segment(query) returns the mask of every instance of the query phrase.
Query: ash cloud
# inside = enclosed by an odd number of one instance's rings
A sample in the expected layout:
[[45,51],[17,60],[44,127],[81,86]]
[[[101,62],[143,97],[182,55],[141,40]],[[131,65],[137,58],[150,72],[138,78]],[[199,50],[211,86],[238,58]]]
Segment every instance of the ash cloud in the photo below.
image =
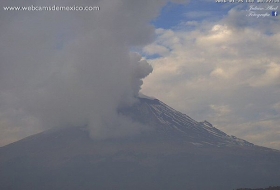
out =
[[119,0],[113,1],[107,0],[83,1],[48,1],[44,0],[38,1],[30,0],[25,2],[19,1],[1,1],[1,6],[49,6],[53,5],[62,6],[99,6],[101,10],[88,12],[84,11],[41,11],[0,11],[0,38],[1,42],[0,49],[0,115],[1,135],[0,146],[11,141],[48,128],[67,126],[89,126],[90,135],[96,138],[103,138],[126,135],[141,131],[141,127],[124,117],[117,114],[117,110],[120,105],[133,103],[142,85],[142,79],[152,72],[152,67],[138,55],[129,51],[133,47],[141,47],[150,42],[154,36],[154,28],[148,23],[158,15],[160,10],[165,4],[165,0]]

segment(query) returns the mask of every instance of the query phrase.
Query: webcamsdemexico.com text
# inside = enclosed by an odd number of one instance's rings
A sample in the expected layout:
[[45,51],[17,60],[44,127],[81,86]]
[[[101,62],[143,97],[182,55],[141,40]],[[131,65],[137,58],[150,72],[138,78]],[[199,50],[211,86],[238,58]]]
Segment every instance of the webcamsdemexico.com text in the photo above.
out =
[[36,6],[32,5],[30,6],[21,6],[23,7],[15,6],[10,6],[4,7],[2,8],[6,11],[95,11],[100,10],[100,7],[98,6],[63,6],[55,6],[57,5],[49,6]]

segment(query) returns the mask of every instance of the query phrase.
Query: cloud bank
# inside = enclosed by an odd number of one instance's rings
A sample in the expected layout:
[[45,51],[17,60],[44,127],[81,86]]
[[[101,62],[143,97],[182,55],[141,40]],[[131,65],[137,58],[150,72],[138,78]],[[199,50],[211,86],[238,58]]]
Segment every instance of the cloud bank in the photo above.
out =
[[131,47],[140,47],[150,42],[154,36],[154,28],[148,23],[158,15],[160,10],[165,4],[166,0],[146,0],[142,1],[132,0],[119,0],[113,1],[107,0],[51,1],[47,0],[9,1],[1,1],[1,6],[50,6],[54,5],[61,6],[100,6],[100,11],[51,11],[0,11],[0,50],[0,125],[1,129],[0,146],[37,132],[53,127],[74,126],[88,126],[91,136],[95,138],[104,138],[134,133],[140,130],[138,125],[117,114],[117,109],[120,105],[132,103],[140,90],[142,83],[142,79],[152,72],[152,67],[136,53],[130,53]]
[[246,5],[238,6],[230,9],[223,18],[213,21],[211,16],[196,20],[185,20],[178,26],[173,29],[156,29],[157,38],[155,42],[143,48],[143,54],[148,57],[156,55],[158,56],[149,60],[154,69],[153,74],[146,78],[144,84],[142,93],[157,97],[177,109],[199,120],[208,120],[221,130],[259,145],[280,149],[279,127],[280,117],[279,103],[280,91],[280,55],[280,35],[279,18],[270,17],[264,18],[256,18],[246,17]]

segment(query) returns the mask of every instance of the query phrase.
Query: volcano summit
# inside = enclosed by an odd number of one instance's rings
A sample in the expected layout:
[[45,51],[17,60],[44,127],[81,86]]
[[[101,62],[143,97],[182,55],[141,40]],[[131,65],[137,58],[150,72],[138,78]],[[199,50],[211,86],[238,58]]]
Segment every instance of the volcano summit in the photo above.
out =
[[102,140],[91,139],[86,127],[68,127],[49,130],[26,138],[0,148],[0,189],[7,190],[37,189],[44,190],[87,190],[91,189],[102,190],[120,189],[125,190],[206,190],[229,190],[244,187],[251,188],[280,185],[280,151],[258,146],[246,141],[227,134],[214,127],[208,121],[198,122],[188,116],[173,109],[157,99],[139,98],[137,102],[131,106],[123,107],[118,110],[118,114],[128,117],[133,121],[149,127],[149,129],[144,131],[140,134]]

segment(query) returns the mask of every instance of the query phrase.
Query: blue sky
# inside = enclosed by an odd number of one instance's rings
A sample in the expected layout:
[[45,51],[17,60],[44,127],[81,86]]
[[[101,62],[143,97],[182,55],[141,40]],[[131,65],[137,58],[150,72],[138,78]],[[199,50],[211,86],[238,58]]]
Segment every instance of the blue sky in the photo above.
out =
[[[187,4],[183,4],[185,5],[169,2],[161,11],[161,13],[159,17],[155,19],[152,23],[156,28],[160,28],[169,29],[178,26],[182,21],[193,20],[197,21],[201,21],[205,19],[214,20],[224,17],[233,5],[227,3],[225,4],[215,3],[214,0],[212,1],[191,1]],[[188,13],[192,13],[197,11],[198,15],[196,18],[194,17],[189,16]]]

